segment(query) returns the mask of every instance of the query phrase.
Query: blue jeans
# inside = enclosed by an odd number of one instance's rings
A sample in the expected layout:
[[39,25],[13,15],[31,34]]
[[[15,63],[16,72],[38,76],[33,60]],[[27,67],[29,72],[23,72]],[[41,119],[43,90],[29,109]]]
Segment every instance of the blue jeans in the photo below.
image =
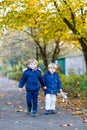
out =
[[[31,91],[27,91],[26,94],[27,108],[30,112],[31,108],[33,111],[33,114],[36,114],[37,113],[38,105],[38,92],[40,91],[36,90],[29,90]],[[32,108],[32,107],[33,107],[34,108]]]

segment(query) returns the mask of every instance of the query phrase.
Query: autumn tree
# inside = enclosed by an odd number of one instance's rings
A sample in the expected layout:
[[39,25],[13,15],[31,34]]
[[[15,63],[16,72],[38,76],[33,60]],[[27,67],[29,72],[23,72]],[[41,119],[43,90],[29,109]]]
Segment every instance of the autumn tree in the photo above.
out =
[[60,4],[57,4],[59,3],[55,0],[54,1],[54,5],[56,9],[57,12],[55,13],[58,13],[63,20],[64,22],[67,26],[72,32],[73,37],[72,41],[73,39],[75,46],[77,43],[76,41],[77,39],[80,44],[81,45],[84,56],[86,63],[86,70],[87,68],[87,1],[85,0],[77,0],[79,1],[73,0],[59,0]]
[[[61,35],[57,36],[58,32],[57,30],[56,32],[55,27],[56,27],[55,24],[52,23],[57,21],[56,20],[55,16],[54,16],[52,11],[47,7],[49,3],[46,1],[42,1],[42,2],[38,0],[33,1],[29,0],[31,1],[24,0],[26,1],[20,1],[16,0],[15,2],[11,0],[9,1],[1,2],[2,8],[2,14],[4,14],[0,17],[2,17],[1,26],[2,24],[4,29],[10,28],[23,30],[30,36],[31,36],[39,49],[40,54],[43,60],[46,67],[47,67],[48,63],[47,45],[49,44],[51,40],[54,41],[50,43],[54,43],[54,47],[52,55],[52,61],[56,61],[55,60],[58,56],[60,50],[59,43]],[[60,33],[60,28],[59,30],[59,35]],[[54,35],[55,33],[56,35],[56,36]],[[56,29],[58,30],[58,28]],[[57,35],[56,33],[57,31]]]
[[[40,55],[42,58],[46,67],[47,67],[48,63],[48,52],[47,47],[52,45],[51,58],[52,61],[55,61],[56,57],[57,59],[60,52],[60,42],[63,41],[70,40],[69,32],[71,29],[75,37],[75,40],[78,39],[81,44],[83,42],[80,41],[84,41],[84,37],[82,38],[79,36],[84,36],[81,34],[85,34],[83,35],[86,36],[86,31],[84,26],[84,33],[80,33],[82,29],[76,28],[74,27],[78,27],[80,26],[76,26],[75,23],[78,25],[79,25],[79,19],[81,23],[83,22],[81,21],[79,15],[80,15],[76,6],[77,2],[70,0],[69,1],[57,0],[34,0],[14,0],[16,1],[11,0],[3,1],[0,3],[1,7],[1,13],[0,17],[1,17],[0,25],[3,29],[7,29],[10,28],[22,30],[32,37],[32,38],[36,44],[37,48],[39,48],[39,51]],[[84,51],[86,48],[85,46],[83,50],[83,52],[87,52],[85,51]],[[82,45],[85,45],[87,44],[84,42],[85,43],[80,45],[83,47]],[[74,9],[72,11],[72,9],[74,5],[75,5]],[[82,24],[82,27],[83,27],[84,24]],[[85,54],[87,53],[84,53],[85,57],[86,56]],[[82,1],[79,2],[82,3]],[[75,3],[74,4],[70,4],[73,3]],[[75,17],[74,15],[75,13]]]
[[[29,38],[29,37],[25,32],[16,30],[14,31],[13,32],[11,28],[5,35],[5,38],[4,36],[0,47],[0,57],[3,57],[3,61],[7,61],[9,64],[10,62],[15,60],[17,64],[19,62],[20,62],[25,65],[26,61],[32,56],[36,57],[34,56],[36,55],[35,52],[35,48],[36,48],[35,44],[31,38]],[[32,44],[29,44],[30,43]]]

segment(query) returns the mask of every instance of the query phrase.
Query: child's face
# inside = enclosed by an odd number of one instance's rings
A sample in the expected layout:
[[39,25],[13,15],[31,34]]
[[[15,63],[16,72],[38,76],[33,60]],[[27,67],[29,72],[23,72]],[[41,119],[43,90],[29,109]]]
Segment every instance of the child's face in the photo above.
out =
[[29,68],[31,68],[33,70],[37,68],[37,64],[33,62],[29,64]]
[[56,70],[54,67],[49,67],[48,70],[52,75]]

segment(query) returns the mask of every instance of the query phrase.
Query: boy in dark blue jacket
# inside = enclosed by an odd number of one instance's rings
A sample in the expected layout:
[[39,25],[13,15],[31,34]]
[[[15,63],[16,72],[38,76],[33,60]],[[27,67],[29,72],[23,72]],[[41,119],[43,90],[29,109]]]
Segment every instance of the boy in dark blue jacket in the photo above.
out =
[[40,88],[40,82],[42,86],[44,86],[43,77],[42,79],[41,71],[37,68],[38,64],[37,60],[35,59],[30,59],[28,63],[28,68],[24,71],[19,84],[19,91],[22,92],[22,89],[25,83],[26,83],[26,96],[27,108],[27,112],[29,115],[32,109],[32,113],[35,118],[37,114],[38,104],[38,95]]
[[48,71],[46,71],[43,77],[44,78],[45,86],[47,87],[44,87],[45,99],[45,111],[46,109],[45,114],[47,115],[51,113],[51,114],[55,114],[55,110],[56,100],[56,96],[58,92],[59,89],[60,91],[60,93],[63,94],[61,81],[60,81],[58,73],[56,72],[57,66],[55,63],[50,63],[48,66]]

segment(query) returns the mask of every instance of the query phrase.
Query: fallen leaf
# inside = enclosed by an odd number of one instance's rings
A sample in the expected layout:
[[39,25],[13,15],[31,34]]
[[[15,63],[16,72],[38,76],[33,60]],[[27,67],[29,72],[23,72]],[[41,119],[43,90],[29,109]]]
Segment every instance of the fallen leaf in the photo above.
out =
[[81,111],[76,111],[72,112],[72,115],[82,115],[84,113]]
[[74,126],[70,123],[66,124],[60,124],[60,126]]
[[24,128],[28,128],[30,126],[24,126]]
[[22,123],[20,122],[22,121],[19,120],[15,121],[15,123]]
[[48,124],[52,124],[50,121]]
[[27,118],[28,116],[29,115],[25,114],[24,113],[23,118]]
[[83,120],[87,119],[87,116],[84,115],[82,116]]
[[0,115],[4,114],[2,113],[4,112],[0,112]]
[[75,130],[80,130],[77,128],[75,128]]
[[81,108],[74,108],[78,111],[81,111]]
[[18,106],[19,110],[20,109],[24,108],[22,106]]
[[40,107],[41,110],[45,109],[43,108],[45,107]]
[[11,102],[7,101],[5,101],[5,104],[9,105],[13,104]]
[[84,119],[83,122],[86,123],[87,123],[87,119]]
[[23,112],[23,109],[17,109],[19,110],[15,110],[15,112]]
[[66,125],[68,126],[74,126],[70,123],[68,124]]

